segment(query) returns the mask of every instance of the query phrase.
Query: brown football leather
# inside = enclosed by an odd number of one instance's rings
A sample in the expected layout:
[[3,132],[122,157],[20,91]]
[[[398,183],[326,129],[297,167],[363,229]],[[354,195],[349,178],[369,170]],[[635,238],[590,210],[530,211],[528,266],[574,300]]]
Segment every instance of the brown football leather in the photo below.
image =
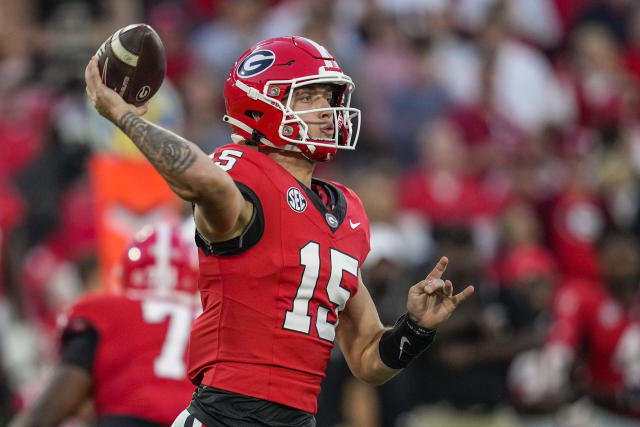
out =
[[166,56],[164,47],[160,38],[153,28],[146,24],[134,24],[119,29],[102,44],[96,54],[99,60],[99,69],[103,83],[117,92],[129,103],[139,106],[147,102],[159,89],[164,79],[166,71]]

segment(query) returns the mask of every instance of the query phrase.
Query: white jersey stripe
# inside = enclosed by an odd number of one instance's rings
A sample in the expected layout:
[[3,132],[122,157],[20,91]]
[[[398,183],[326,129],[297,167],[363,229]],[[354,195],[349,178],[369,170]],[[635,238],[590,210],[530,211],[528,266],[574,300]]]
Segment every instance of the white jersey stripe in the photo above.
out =
[[172,424],[171,427],[184,427],[187,419],[190,415],[190,413],[185,409],[179,414]]

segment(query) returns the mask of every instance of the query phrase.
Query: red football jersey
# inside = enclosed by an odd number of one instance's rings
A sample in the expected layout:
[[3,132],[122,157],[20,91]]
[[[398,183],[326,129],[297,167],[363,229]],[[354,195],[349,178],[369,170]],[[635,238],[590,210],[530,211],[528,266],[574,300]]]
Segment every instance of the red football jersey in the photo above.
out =
[[75,328],[89,323],[97,330],[99,338],[93,366],[94,398],[98,417],[109,415],[134,416],[162,424],[171,425],[176,416],[183,410],[190,400],[194,387],[186,377],[186,352],[189,333],[193,320],[200,311],[199,304],[190,304],[172,299],[148,296],[141,298],[126,295],[94,294],[82,298],[71,308],[65,329],[71,332],[80,332]]
[[323,200],[333,199],[333,209],[329,211],[321,198],[302,185],[282,167],[265,155],[249,147],[228,144],[215,151],[213,160],[231,175],[234,180],[252,191],[259,201],[255,209],[264,215],[264,231],[257,244],[242,252],[230,255],[206,255],[200,249],[200,288],[204,313],[194,322],[189,349],[189,376],[193,382],[279,403],[313,413],[317,410],[317,398],[334,342],[338,314],[358,289],[358,271],[369,251],[369,223],[360,200],[351,190],[337,183],[314,182],[329,188]]
[[[553,309],[554,321],[549,334],[549,342],[556,345],[563,345],[578,351],[582,343],[586,344],[587,366],[590,384],[597,390],[614,396],[626,389],[640,389],[640,311],[637,307],[631,310],[625,310],[608,292],[605,286],[601,283],[575,279],[562,285],[554,298]],[[640,416],[639,410],[634,416]]]

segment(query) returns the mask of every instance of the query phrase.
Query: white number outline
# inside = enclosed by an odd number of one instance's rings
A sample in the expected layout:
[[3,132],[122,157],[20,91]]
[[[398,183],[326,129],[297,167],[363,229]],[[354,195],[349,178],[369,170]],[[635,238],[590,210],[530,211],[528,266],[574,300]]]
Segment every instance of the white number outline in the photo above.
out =
[[[319,243],[310,241],[300,249],[300,265],[305,267],[294,298],[291,305],[291,309],[286,311],[282,329],[303,333],[308,335],[310,331],[311,319],[309,312],[309,304],[315,293],[321,266],[320,249]],[[328,315],[331,310],[338,319],[338,313],[343,310],[352,293],[341,285],[345,271],[358,278],[358,259],[330,247],[330,257],[331,273],[325,289],[330,302],[335,304],[335,308],[328,308],[319,304],[316,316],[316,328],[319,338],[331,342],[335,341],[335,329],[339,323],[337,319],[335,323],[328,320]]]
[[[244,153],[242,151],[230,149],[226,149],[221,152],[218,160],[213,163],[218,166],[222,169],[227,172],[233,168],[236,163],[236,161],[242,157]],[[222,163],[223,160],[226,163]]]
[[184,357],[186,350],[193,321],[198,314],[192,308],[176,302],[156,299],[147,299],[142,302],[142,310],[144,321],[151,324],[161,323],[169,316],[169,322],[160,353],[154,360],[154,374],[158,377],[178,380],[186,378],[186,365],[184,361]]

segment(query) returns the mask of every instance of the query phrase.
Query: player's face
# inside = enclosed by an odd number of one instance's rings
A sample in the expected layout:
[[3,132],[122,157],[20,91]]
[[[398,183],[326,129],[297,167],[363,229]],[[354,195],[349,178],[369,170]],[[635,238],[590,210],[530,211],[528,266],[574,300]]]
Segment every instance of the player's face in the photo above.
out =
[[[300,111],[331,107],[331,103],[333,98],[333,92],[334,88],[330,85],[317,84],[299,88],[294,91],[291,106],[294,111]],[[299,114],[300,118],[308,125],[308,129],[309,137],[316,138],[333,139],[335,130],[333,114],[330,109],[321,111]]]

